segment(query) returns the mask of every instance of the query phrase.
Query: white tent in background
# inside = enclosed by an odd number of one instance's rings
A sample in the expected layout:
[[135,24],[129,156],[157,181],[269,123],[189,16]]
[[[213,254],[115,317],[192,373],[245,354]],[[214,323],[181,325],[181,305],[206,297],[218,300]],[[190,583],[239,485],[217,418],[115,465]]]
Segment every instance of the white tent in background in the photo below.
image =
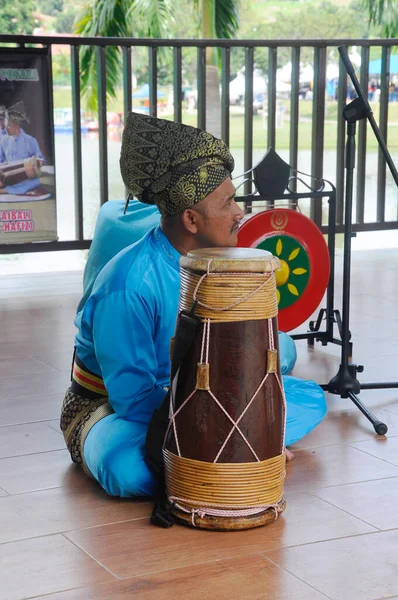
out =
[[358,52],[355,45],[352,48],[351,52],[349,53],[349,57],[354,67],[359,68],[360,68],[361,64],[361,56]]
[[331,80],[338,79],[339,75],[339,66],[336,64],[331,63],[327,65],[326,72],[326,78],[327,80]]
[[313,67],[309,64],[308,64],[304,67],[303,68],[300,64],[300,83],[312,83],[314,79],[314,71]]
[[[231,105],[237,103],[243,99],[245,94],[245,74],[240,72],[235,79],[231,81],[229,87]],[[253,95],[263,94],[267,94],[267,82],[265,78],[257,72],[254,72],[253,77]]]

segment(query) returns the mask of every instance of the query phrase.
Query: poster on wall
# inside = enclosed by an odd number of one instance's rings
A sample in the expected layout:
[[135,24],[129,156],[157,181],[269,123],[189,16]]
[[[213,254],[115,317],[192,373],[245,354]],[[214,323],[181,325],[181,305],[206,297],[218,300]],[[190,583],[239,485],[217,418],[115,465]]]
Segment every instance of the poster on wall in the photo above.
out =
[[0,48],[0,244],[7,244],[57,240],[55,166],[52,105],[50,83],[51,61],[48,49]]

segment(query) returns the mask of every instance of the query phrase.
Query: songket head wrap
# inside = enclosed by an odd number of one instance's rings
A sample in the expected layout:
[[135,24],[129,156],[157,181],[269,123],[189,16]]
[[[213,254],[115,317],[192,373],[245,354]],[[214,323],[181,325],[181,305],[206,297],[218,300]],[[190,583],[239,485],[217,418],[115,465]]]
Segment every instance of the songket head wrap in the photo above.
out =
[[26,115],[24,103],[21,101],[8,108],[5,113],[6,118],[8,121],[17,125],[21,125],[24,121],[29,123],[29,120]]
[[129,194],[127,201],[134,196],[146,204],[156,204],[161,214],[165,216],[171,216],[193,206],[209,195],[229,177],[234,167],[234,160],[226,144],[205,131],[179,123],[131,112],[127,118],[123,135],[120,163],[122,177]]
[[4,119],[5,115],[6,107],[4,105],[0,105],[0,117],[3,117]]

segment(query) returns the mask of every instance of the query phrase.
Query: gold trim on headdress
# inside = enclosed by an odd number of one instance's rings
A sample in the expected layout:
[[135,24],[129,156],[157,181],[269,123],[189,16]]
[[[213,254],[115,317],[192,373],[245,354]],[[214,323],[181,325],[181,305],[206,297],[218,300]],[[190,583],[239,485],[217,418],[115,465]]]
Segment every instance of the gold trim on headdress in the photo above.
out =
[[229,177],[234,167],[234,161],[226,144],[205,131],[179,123],[136,113],[129,113],[123,135],[120,163],[122,177],[130,195],[134,195],[144,203],[157,205],[162,215],[171,215],[179,213],[199,202],[211,193]]

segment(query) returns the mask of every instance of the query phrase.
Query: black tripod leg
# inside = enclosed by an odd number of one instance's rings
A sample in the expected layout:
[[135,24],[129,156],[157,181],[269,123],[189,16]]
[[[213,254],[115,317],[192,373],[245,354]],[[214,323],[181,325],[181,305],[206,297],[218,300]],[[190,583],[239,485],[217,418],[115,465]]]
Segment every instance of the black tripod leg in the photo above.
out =
[[348,396],[359,409],[366,417],[372,424],[375,430],[378,435],[384,435],[388,432],[388,428],[386,424],[378,420],[376,416],[365,406],[355,393],[349,391]]

